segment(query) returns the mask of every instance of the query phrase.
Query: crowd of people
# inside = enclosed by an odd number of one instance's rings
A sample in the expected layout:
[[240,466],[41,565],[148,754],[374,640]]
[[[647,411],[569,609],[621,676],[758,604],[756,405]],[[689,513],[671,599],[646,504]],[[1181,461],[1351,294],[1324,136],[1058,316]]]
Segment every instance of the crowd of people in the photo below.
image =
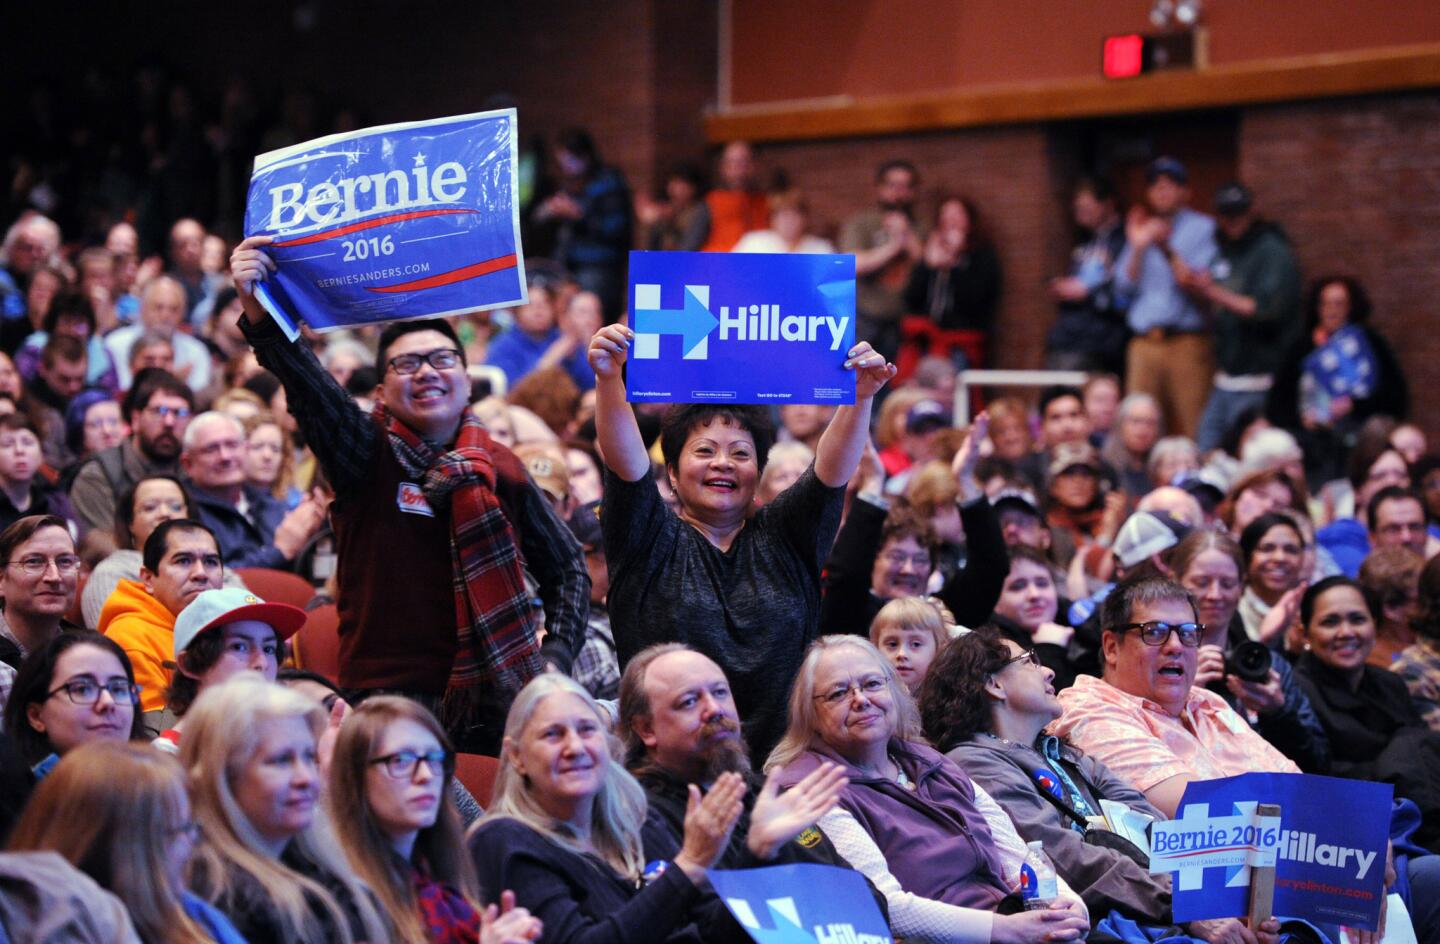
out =
[[[266,237],[228,240],[220,207],[168,189],[169,226],[98,203],[67,232],[30,202],[16,211],[0,248],[0,833],[0,929],[69,926],[78,941],[747,941],[705,872],[806,861],[859,871],[897,939],[939,942],[1145,941],[1167,931],[1209,942],[1271,943],[1301,931],[1277,919],[1174,922],[1169,880],[1105,823],[1102,801],[1155,820],[1175,816],[1188,783],[1254,771],[1317,773],[1392,783],[1398,802],[1385,884],[1402,892],[1421,939],[1440,938],[1440,660],[1440,455],[1409,419],[1405,382],[1354,278],[1322,276],[1305,299],[1293,246],[1239,182],[1215,194],[1216,218],[1191,210],[1186,166],[1171,157],[1150,164],[1143,204],[1125,210],[1101,178],[1077,182],[1072,212],[1084,236],[1049,290],[1057,305],[1048,365],[1088,372],[1085,385],[990,399],[967,430],[952,423],[956,369],[992,363],[1004,257],[971,198],[949,193],[919,213],[920,171],[901,158],[875,169],[873,205],[822,238],[795,186],[765,187],[744,141],[723,148],[713,189],[689,166],[637,199],[586,132],[569,131],[531,159],[526,205],[528,300],[513,309],[287,338],[253,294],[276,271]],[[853,406],[631,405],[626,399],[625,256],[633,246],[667,250],[854,253],[860,338],[839,357],[856,378]],[[318,625],[303,608],[261,599],[245,581],[268,569],[301,575],[339,619],[335,677],[295,667],[295,645]],[[1028,842],[1042,841],[1061,879],[1050,907],[1027,911],[1018,897]],[[493,795],[483,811],[455,774],[462,753],[496,758]]]

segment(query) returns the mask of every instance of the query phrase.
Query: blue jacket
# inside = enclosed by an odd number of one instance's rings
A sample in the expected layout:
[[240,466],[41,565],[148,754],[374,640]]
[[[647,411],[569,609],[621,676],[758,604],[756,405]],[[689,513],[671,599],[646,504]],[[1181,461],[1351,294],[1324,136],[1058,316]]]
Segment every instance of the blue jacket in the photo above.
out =
[[289,570],[291,562],[272,544],[276,529],[287,513],[284,502],[265,491],[249,484],[243,486],[246,499],[249,503],[248,516],[242,516],[236,507],[204,491],[191,480],[185,483],[193,498],[200,522],[214,532],[226,567],[260,567]]

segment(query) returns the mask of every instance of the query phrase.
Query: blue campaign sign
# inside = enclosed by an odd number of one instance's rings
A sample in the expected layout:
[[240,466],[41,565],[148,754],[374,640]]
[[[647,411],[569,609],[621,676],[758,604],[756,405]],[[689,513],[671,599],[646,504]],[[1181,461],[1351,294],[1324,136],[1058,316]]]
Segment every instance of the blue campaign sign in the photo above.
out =
[[1208,866],[1218,852],[1250,840],[1232,819],[1253,813],[1256,803],[1277,803],[1281,809],[1278,836],[1265,838],[1276,854],[1274,914],[1313,922],[1375,930],[1384,893],[1384,881],[1393,789],[1391,785],[1310,775],[1255,773],[1188,784],[1177,817],[1179,828],[1170,830],[1162,849],[1152,844],[1152,853],[1174,854],[1181,846],[1191,861],[1173,872],[1173,914],[1177,922],[1248,914],[1250,869],[1244,865]]
[[842,367],[855,338],[855,258],[849,255],[632,252],[630,258],[631,328],[636,332],[626,371],[628,399],[634,402],[697,402],[854,404],[854,372]]
[[329,136],[260,155],[254,162],[245,222],[245,235],[274,235],[270,250],[279,271],[259,287],[259,297],[274,318],[293,334],[292,315],[316,329],[449,314],[521,303],[526,295],[516,202],[516,114],[509,109],[442,119],[389,125]]
[[892,944],[893,939],[864,879],[856,871],[823,865],[804,863],[742,870],[709,870],[707,874],[714,888],[732,914],[757,944]]

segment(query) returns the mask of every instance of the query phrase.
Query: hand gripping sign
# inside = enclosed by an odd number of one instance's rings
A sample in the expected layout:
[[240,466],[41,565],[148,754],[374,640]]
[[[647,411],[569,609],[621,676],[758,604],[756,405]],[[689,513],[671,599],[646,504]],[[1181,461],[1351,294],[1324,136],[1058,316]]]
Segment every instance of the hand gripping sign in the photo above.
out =
[[[1176,922],[1246,915],[1252,867],[1275,866],[1273,911],[1277,915],[1374,930],[1383,898],[1392,786],[1311,775],[1250,773],[1235,777],[1188,784],[1176,819],[1154,824],[1151,833],[1151,871],[1173,873],[1173,914]],[[1279,819],[1255,816],[1256,805],[1277,804],[1281,812]]]
[[633,252],[630,257],[630,326],[636,334],[626,370],[628,399],[633,402],[697,402],[854,404],[856,375],[842,366],[855,340],[855,273],[853,256],[808,254],[776,255],[717,253]]
[[257,296],[272,316],[293,335],[292,315],[318,330],[358,324],[443,315],[516,304],[527,300],[516,203],[516,114],[511,109],[440,119],[389,125],[324,137],[257,156],[248,197],[245,234],[274,236],[269,250],[278,265],[274,276],[257,287]]

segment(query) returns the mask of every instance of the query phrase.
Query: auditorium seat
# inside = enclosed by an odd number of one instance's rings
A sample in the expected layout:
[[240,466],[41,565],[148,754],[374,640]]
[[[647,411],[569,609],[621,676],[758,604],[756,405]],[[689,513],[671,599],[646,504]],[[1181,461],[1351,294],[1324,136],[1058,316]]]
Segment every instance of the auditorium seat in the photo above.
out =
[[499,768],[499,760],[494,757],[476,754],[457,753],[455,776],[475,798],[482,808],[488,810],[491,803],[495,779]]
[[333,681],[338,681],[339,658],[338,611],[334,604],[325,604],[308,613],[306,622],[291,640],[293,651],[293,661],[298,668],[318,673]]
[[314,596],[316,590],[307,580],[293,573],[269,568],[237,568],[235,572],[251,592],[268,602],[281,602],[304,608]]

